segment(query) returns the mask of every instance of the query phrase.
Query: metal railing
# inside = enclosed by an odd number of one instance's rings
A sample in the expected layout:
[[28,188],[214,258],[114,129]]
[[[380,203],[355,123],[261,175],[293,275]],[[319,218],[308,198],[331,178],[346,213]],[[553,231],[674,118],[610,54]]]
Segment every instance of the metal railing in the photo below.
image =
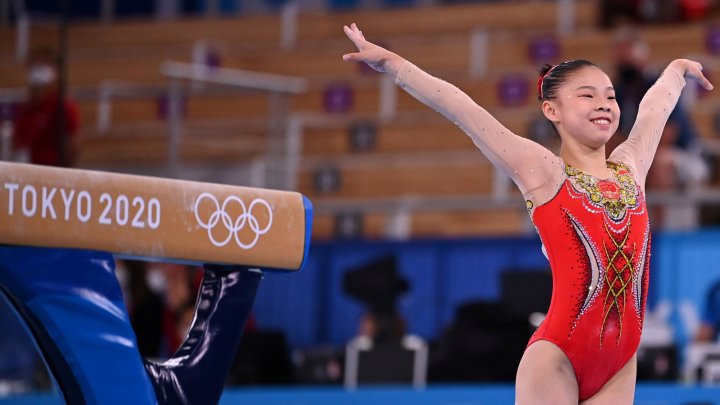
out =
[[[301,152],[286,142],[286,131],[290,114],[290,96],[304,92],[307,84],[305,79],[300,78],[224,68],[212,68],[202,65],[168,61],[161,66],[161,72],[167,79],[167,84],[143,84],[109,80],[96,87],[75,88],[72,94],[82,100],[97,100],[97,118],[96,127],[99,134],[107,134],[112,125],[113,101],[117,99],[155,99],[161,96],[167,97],[167,122],[168,146],[165,175],[176,177],[181,170],[180,148],[183,138],[183,120],[182,103],[186,96],[206,94],[229,94],[249,91],[267,95],[270,99],[266,120],[267,140],[263,165],[265,172],[260,180],[254,180],[253,183],[280,189],[293,189],[293,184],[288,184],[288,162]],[[25,98],[25,89],[0,89],[0,104],[21,103]],[[2,139],[0,155],[11,159],[9,148],[12,134],[8,132],[8,125],[3,125]],[[251,171],[256,174],[260,172],[256,169]],[[199,82],[206,86],[196,86]]]

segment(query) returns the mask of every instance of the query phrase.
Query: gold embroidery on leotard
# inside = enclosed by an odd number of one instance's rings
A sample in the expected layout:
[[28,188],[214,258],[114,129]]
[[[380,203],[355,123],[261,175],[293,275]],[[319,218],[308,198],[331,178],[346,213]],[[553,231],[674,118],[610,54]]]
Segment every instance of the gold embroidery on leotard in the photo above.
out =
[[605,210],[610,218],[616,221],[623,218],[628,209],[636,208],[638,204],[638,188],[631,175],[626,165],[608,162],[608,166],[614,174],[615,179],[611,180],[601,180],[569,165],[565,164],[565,172],[575,189],[587,195],[589,201],[597,207]]
[[605,283],[607,287],[607,292],[605,296],[603,318],[600,335],[600,344],[602,347],[605,328],[610,314],[614,309],[618,318],[618,329],[617,344],[622,336],[623,317],[629,291],[628,287],[637,277],[633,262],[636,249],[633,243],[632,253],[629,258],[624,249],[630,233],[629,227],[624,235],[617,239],[613,235],[605,223],[604,228],[613,246],[609,246],[603,243],[603,247],[605,252],[608,264],[605,273]]

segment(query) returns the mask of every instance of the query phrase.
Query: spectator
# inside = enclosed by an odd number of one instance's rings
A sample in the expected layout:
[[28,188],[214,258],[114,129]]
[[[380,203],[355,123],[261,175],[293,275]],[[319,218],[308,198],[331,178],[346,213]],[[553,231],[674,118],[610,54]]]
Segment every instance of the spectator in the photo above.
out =
[[121,283],[132,326],[136,336],[139,351],[144,357],[162,359],[170,357],[180,346],[185,338],[194,317],[196,297],[202,278],[202,272],[191,266],[166,262],[148,264],[141,261],[122,260],[118,262],[117,273]]
[[51,50],[43,49],[33,53],[27,63],[28,95],[27,101],[21,105],[14,123],[14,150],[18,160],[25,161],[35,164],[69,167],[73,166],[76,160],[78,148],[78,140],[77,133],[80,123],[78,108],[75,102],[69,99],[59,100],[60,96],[58,92],[58,76],[56,66],[57,57]]
[[361,317],[358,324],[358,336],[364,336],[376,341],[399,341],[405,334],[405,322],[396,309],[396,302],[398,298],[409,290],[410,286],[406,279],[399,274],[397,260],[394,255],[388,255],[372,262],[353,268],[346,273],[343,282],[343,289],[346,294],[362,303],[366,311]]

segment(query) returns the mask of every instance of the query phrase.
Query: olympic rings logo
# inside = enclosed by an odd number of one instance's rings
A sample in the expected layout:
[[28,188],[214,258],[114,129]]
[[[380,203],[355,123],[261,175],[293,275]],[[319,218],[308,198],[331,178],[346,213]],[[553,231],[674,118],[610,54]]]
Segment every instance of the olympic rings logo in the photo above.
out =
[[[210,240],[215,246],[220,247],[226,246],[233,238],[239,247],[246,250],[253,248],[258,241],[260,236],[268,232],[272,224],[273,218],[272,210],[269,203],[265,199],[255,198],[247,208],[245,204],[239,197],[233,196],[228,196],[221,205],[215,196],[206,192],[197,197],[194,208],[195,215],[199,225],[208,231],[208,236]],[[206,220],[200,217],[199,208],[201,202],[207,198],[214,206],[214,210]],[[268,213],[268,223],[261,229],[258,219],[253,213],[257,206],[265,207]],[[240,240],[240,232],[247,225],[254,235],[252,242],[246,243]],[[220,223],[229,234],[224,239],[219,240],[213,235],[213,231]],[[237,204],[240,208],[240,213],[238,217],[233,220],[227,210],[231,204]]]

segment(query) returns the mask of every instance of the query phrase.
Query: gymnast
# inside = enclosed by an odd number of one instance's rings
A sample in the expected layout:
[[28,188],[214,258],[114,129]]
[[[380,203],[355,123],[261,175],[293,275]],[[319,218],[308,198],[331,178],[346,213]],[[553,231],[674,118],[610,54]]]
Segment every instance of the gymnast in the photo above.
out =
[[377,71],[390,75],[400,87],[459,126],[490,161],[513,179],[524,197],[528,211],[540,237],[552,270],[554,287],[547,316],[530,340],[518,367],[515,392],[516,404],[616,404],[633,404],[637,366],[636,354],[641,334],[648,286],[650,231],[644,191],[646,177],[666,122],[686,83],[685,76],[693,76],[707,90],[714,88],[703,74],[700,63],[685,59],[673,60],[641,101],[636,122],[627,139],[606,158],[605,145],[618,128],[620,113],[610,78],[598,67],[586,60],[572,60],[543,68],[538,79],[538,96],[543,114],[556,128],[562,143],[558,156],[536,143],[511,132],[458,88],[428,74],[400,56],[366,40],[357,26],[353,24],[343,30],[359,51],[343,55],[343,61],[364,62]]

